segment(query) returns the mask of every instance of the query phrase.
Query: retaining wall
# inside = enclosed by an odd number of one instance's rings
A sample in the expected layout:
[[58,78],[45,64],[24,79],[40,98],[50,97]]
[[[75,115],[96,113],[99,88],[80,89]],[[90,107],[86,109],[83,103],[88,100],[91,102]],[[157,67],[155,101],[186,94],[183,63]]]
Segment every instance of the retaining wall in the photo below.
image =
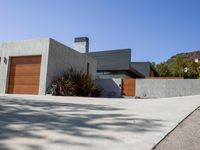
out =
[[183,96],[196,95],[200,95],[200,80],[198,79],[137,79],[136,82],[136,92],[135,96],[137,97],[144,98],[155,98],[174,97]]

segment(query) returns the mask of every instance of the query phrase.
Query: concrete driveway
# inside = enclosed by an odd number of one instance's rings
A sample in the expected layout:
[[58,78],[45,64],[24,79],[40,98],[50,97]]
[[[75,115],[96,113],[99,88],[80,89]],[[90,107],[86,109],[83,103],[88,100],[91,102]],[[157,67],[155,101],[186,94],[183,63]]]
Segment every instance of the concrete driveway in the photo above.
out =
[[71,150],[108,150],[112,149],[117,150],[150,150],[157,143],[182,120],[200,105],[200,96],[194,96],[178,98],[154,99],[137,100],[135,99],[106,99],[84,98],[61,97],[41,96],[8,96],[0,95],[0,149],[3,150]]

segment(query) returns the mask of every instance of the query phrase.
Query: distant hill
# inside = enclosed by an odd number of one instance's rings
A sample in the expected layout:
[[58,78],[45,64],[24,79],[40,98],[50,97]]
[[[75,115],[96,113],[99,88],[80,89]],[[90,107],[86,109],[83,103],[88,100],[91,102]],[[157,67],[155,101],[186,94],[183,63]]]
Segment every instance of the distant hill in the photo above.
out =
[[172,62],[170,61],[177,57],[181,57],[185,59],[200,59],[200,50],[198,51],[188,52],[184,53],[180,53],[175,55],[170,58],[167,62]]

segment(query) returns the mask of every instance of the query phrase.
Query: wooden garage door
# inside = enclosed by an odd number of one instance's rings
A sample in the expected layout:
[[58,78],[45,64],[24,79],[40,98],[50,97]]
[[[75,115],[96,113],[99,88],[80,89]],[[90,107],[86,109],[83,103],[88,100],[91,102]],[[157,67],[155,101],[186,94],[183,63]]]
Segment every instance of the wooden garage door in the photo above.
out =
[[41,65],[41,56],[25,56],[21,57],[11,57],[10,60],[10,71],[9,76],[8,93],[21,94],[38,94],[39,88],[40,69]]
[[135,81],[137,80],[133,79],[123,79],[122,82],[122,94],[125,96],[135,96]]

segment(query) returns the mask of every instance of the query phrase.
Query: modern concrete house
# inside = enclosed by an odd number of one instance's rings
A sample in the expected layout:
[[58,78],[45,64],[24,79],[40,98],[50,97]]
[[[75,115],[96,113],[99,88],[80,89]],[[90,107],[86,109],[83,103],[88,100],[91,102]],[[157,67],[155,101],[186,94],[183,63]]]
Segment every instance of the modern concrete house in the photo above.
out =
[[102,51],[92,52],[89,51],[89,38],[87,37],[79,37],[74,39],[74,45],[75,49],[79,51],[80,53],[84,53],[89,56],[93,58],[97,61],[97,72],[96,77],[99,78],[103,79],[116,78],[122,78],[120,79],[127,78],[142,78],[144,77],[142,74],[132,67],[131,66],[131,49],[119,49]]
[[[90,57],[60,43],[50,38],[44,39],[29,40],[21,41],[0,43],[0,93],[28,94],[38,94],[42,95],[46,94],[46,91],[49,86],[54,78],[59,76],[70,67],[76,68],[77,70],[81,70],[86,72],[95,78],[96,70],[96,60]],[[79,44],[80,41],[76,41],[75,44]],[[81,48],[80,44],[78,48]]]
[[128,78],[144,78],[144,75],[142,74],[137,70],[131,66],[131,49],[119,49],[115,50],[111,50],[95,52],[90,52],[86,54],[97,60],[97,77],[101,78],[102,79],[115,78],[119,78],[123,79]]

